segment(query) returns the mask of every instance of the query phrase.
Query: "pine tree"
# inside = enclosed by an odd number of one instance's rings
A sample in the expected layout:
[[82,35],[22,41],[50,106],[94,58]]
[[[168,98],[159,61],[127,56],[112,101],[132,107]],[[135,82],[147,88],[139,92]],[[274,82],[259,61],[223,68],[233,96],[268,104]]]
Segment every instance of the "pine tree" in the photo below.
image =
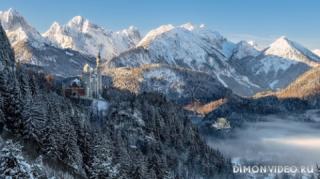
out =
[[48,119],[46,111],[46,106],[44,105],[43,98],[39,97],[41,96],[36,96],[30,105],[28,114],[29,116],[28,120],[25,121],[25,132],[24,130],[25,137],[36,141],[39,142],[42,140],[40,138],[43,136],[45,128],[46,128],[46,123]]
[[18,144],[14,144],[13,142],[9,140],[5,144],[0,150],[0,177],[3,178],[32,178],[31,170],[30,165],[28,165],[25,161],[21,150],[22,146]]

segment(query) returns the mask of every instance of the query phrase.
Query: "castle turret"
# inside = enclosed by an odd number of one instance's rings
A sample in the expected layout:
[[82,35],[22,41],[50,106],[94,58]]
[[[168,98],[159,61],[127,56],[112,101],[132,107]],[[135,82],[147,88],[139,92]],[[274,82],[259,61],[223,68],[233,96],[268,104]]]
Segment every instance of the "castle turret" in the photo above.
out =
[[98,55],[97,54],[96,63],[96,92],[97,96],[95,97],[100,97],[100,96],[102,92],[102,82],[101,67],[101,58],[100,51]]
[[82,78],[84,82],[86,90],[86,96],[89,98],[99,98],[101,97],[102,89],[102,84],[101,67],[100,62],[101,60],[100,53],[99,53],[96,58],[96,68],[91,68],[88,64],[84,65],[83,69]]
[[96,58],[96,69],[99,69],[100,67],[101,58],[100,51]]

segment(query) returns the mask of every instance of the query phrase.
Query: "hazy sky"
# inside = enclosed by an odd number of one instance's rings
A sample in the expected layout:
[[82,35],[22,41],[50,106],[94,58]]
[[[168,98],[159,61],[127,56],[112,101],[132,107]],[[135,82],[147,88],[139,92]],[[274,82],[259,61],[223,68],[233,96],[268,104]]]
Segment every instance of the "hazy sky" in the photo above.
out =
[[144,33],[163,24],[170,24],[179,25],[188,22],[196,24],[205,24],[210,28],[218,31],[225,36],[233,41],[237,41],[241,39],[248,40],[254,40],[263,45],[267,44],[278,37],[284,35],[291,39],[299,42],[311,49],[320,48],[320,0],[50,0],[0,0],[0,9],[5,10],[11,7],[19,11],[22,15],[26,17],[30,24],[36,27],[39,31],[44,32],[54,20],[60,23],[65,23],[74,16],[79,15],[83,16],[95,23],[111,30],[118,30],[133,25],[137,27]]

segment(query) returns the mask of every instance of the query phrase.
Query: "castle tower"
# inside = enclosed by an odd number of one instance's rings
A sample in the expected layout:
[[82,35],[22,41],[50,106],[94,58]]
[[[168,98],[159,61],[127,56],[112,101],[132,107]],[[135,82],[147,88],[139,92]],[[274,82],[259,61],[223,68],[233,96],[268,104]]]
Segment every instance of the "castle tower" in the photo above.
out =
[[100,97],[100,93],[101,91],[99,87],[100,85],[100,59],[101,61],[100,51],[96,58],[96,67],[94,71],[94,80],[93,78],[94,84],[94,95],[93,93],[94,98],[98,98]]
[[84,82],[86,90],[86,96],[89,98],[100,98],[102,93],[102,83],[101,66],[100,62],[101,60],[100,53],[99,53],[96,58],[96,66],[94,69],[92,68],[87,64],[84,66],[83,71],[82,78]]
[[101,58],[100,53],[99,53],[96,58],[96,67],[94,71],[94,86],[93,84],[94,88],[94,92],[93,97],[98,98],[102,97],[101,96],[102,90],[102,85],[101,68]]
[[101,58],[100,52],[99,52],[96,58],[96,69],[100,68],[100,64]]
[[82,79],[84,83],[86,93],[86,97],[91,98],[92,96],[92,69],[89,64],[85,64],[83,68],[82,77]]

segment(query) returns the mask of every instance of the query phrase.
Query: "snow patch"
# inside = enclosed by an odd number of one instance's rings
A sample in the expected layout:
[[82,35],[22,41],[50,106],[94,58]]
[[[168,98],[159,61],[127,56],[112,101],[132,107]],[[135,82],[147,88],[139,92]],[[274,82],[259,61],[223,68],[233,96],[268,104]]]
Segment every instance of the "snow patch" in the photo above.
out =
[[286,59],[273,56],[268,56],[260,60],[262,66],[256,71],[256,75],[257,74],[265,73],[266,74],[270,72],[278,73],[280,70],[284,71],[290,68],[290,66],[299,63],[296,61],[288,60]]
[[70,56],[74,56],[74,54],[70,52],[66,51],[66,53],[65,51],[66,55]]
[[18,42],[22,41],[26,41],[28,40],[31,44],[33,46],[37,48],[43,47],[44,45],[47,41],[42,37],[40,33],[36,31],[36,29],[29,25],[22,15],[20,15],[17,11],[13,9],[9,9],[9,10],[2,12],[0,12],[0,20],[1,24],[6,32],[12,45],[16,44]]
[[320,58],[320,49],[317,49],[313,50],[313,53],[319,56]]
[[[161,92],[162,93],[169,93],[169,90],[172,89],[178,93],[180,95],[182,95],[184,91],[183,87],[185,86],[185,85],[182,78],[179,77],[175,72],[170,69],[164,68],[158,68],[154,69],[149,70],[151,71],[144,72],[144,80],[147,81],[152,81],[153,83],[152,88],[153,88],[157,91]],[[163,83],[164,81],[168,83],[165,84]]]
[[103,100],[93,100],[92,105],[92,107],[99,111],[99,112],[102,111],[107,111],[110,105],[107,101]]
[[123,31],[113,32],[105,29],[97,25],[92,23],[88,20],[81,16],[77,16],[72,19],[65,25],[61,26],[59,24],[55,23],[51,26],[49,30],[43,34],[43,36],[57,46],[65,49],[69,48],[80,52],[87,55],[96,56],[100,52],[103,59],[110,59],[115,56],[120,54],[122,52],[134,47],[140,40],[140,34],[137,28],[131,26],[127,29],[121,30]]
[[238,43],[236,48],[233,51],[233,58],[237,59],[241,59],[247,57],[255,57],[259,55],[260,54],[260,50],[259,52],[255,47],[253,43],[252,45],[253,41],[250,45],[250,43],[245,41],[242,41]]
[[270,85],[269,85],[271,89],[274,89],[276,84],[280,81],[278,80],[276,80],[272,82],[271,81]]

